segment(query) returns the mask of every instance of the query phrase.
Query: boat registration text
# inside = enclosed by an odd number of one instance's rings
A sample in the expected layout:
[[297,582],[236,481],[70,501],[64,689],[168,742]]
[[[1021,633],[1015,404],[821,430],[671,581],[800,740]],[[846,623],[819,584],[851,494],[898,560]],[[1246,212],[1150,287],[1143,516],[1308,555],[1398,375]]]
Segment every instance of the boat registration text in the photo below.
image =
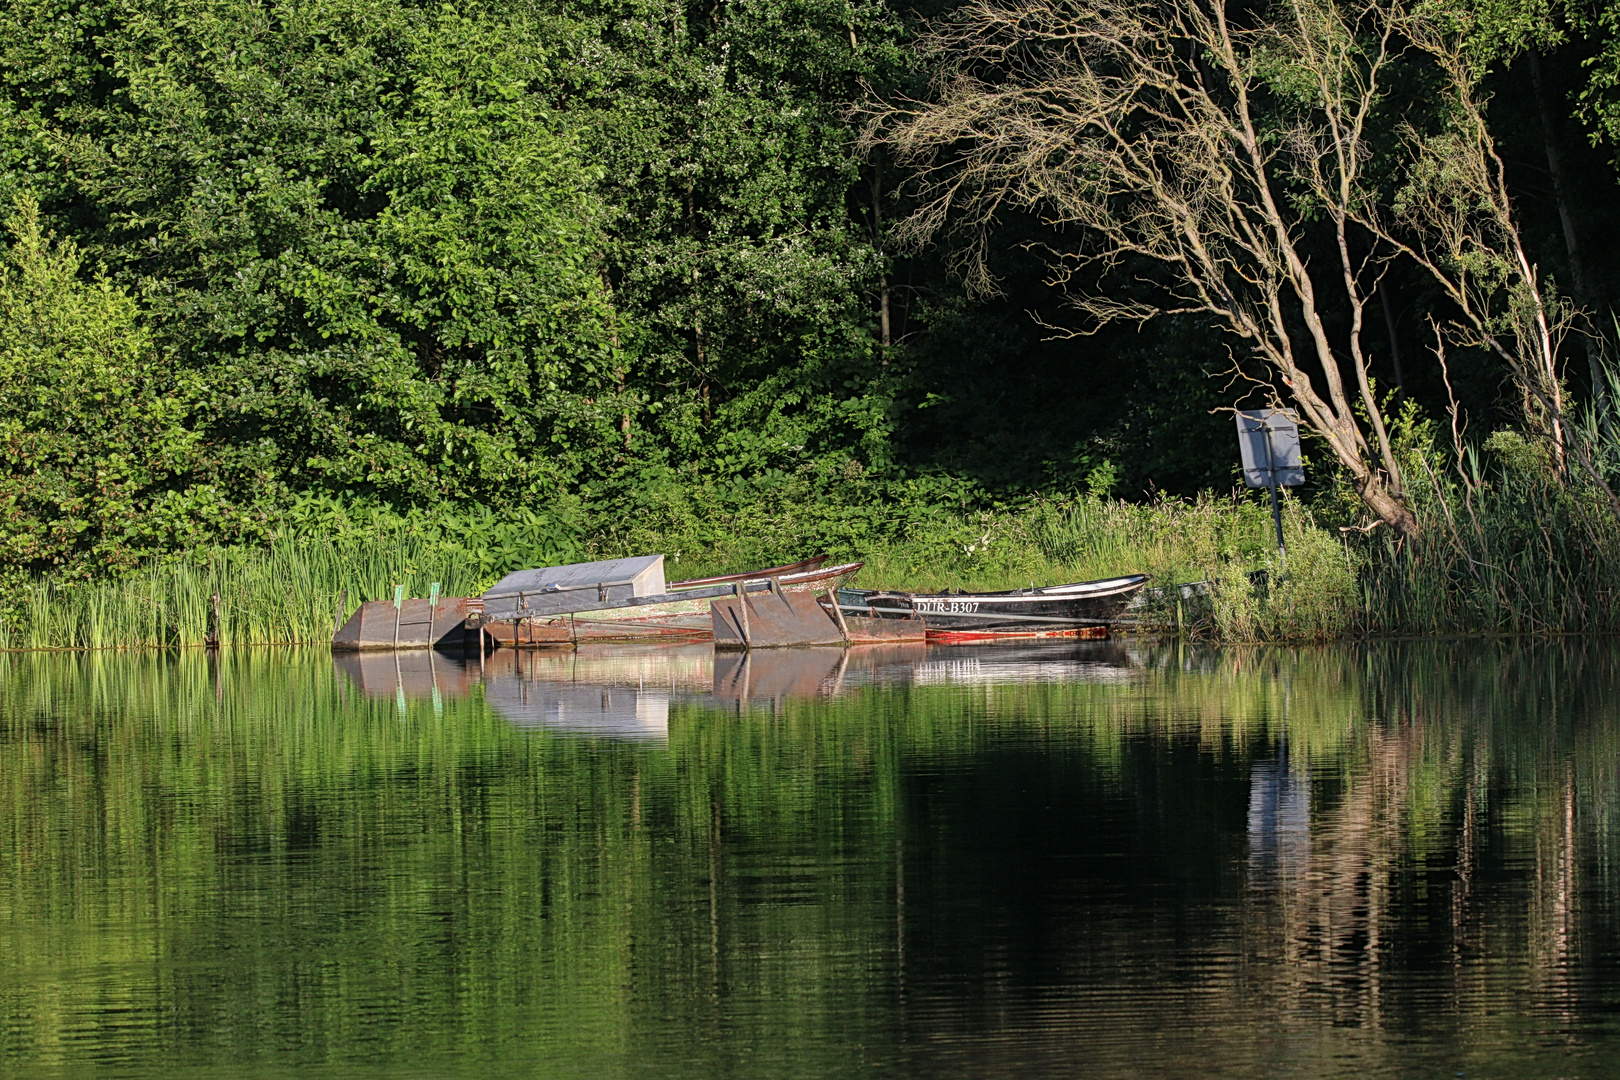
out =
[[974,601],[918,600],[914,602],[915,610],[924,613],[962,613],[969,614],[978,612],[979,602]]

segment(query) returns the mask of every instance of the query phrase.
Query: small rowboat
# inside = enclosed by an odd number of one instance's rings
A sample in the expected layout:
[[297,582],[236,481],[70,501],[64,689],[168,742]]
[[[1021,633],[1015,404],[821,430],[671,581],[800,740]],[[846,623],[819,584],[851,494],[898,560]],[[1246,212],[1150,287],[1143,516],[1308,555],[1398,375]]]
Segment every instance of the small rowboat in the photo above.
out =
[[923,619],[930,640],[989,640],[1006,637],[1027,638],[1055,637],[1080,638],[1103,636],[1149,579],[1139,574],[1087,582],[1003,592],[918,594],[897,592],[842,590],[839,605],[848,614],[896,619],[914,614]]
[[692,642],[713,640],[711,607],[713,586],[731,584],[746,590],[757,590],[773,579],[784,592],[836,591],[855,576],[864,564],[859,562],[823,567],[824,557],[762,570],[675,583],[666,587],[666,596],[689,590],[705,589],[705,595],[689,599],[672,599],[661,603],[580,612],[547,619],[534,618],[513,622],[488,624],[487,631],[502,645],[550,645],[593,642]]

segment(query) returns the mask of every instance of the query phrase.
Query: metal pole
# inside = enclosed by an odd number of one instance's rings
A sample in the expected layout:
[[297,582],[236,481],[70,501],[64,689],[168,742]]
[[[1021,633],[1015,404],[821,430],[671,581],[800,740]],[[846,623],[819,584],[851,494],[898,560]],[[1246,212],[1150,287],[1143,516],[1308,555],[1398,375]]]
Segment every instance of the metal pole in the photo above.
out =
[[1277,536],[1279,553],[1282,558],[1286,560],[1286,549],[1283,534],[1283,529],[1280,512],[1280,503],[1274,474],[1268,486],[1269,487],[1274,520]]
[[1276,473],[1270,437],[1271,431],[1268,420],[1262,424],[1261,430],[1264,436],[1266,453],[1267,477],[1280,556],[1286,560],[1286,553],[1276,478]]

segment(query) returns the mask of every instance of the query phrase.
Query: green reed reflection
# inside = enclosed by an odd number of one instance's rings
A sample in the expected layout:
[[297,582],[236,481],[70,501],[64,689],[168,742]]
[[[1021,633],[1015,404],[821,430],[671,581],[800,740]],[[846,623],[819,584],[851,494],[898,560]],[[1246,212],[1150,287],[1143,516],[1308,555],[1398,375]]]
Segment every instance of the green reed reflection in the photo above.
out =
[[1117,649],[1052,679],[984,653],[937,650],[874,666],[863,683],[847,661],[801,696],[723,698],[699,656],[672,676],[665,737],[602,740],[514,722],[495,702],[519,699],[540,716],[554,687],[651,686],[646,670],[546,659],[484,673],[449,664],[424,683],[349,678],[322,651],[6,656],[0,667],[0,1070],[144,1076],[244,1063],[277,1074],[388,1075],[415,1064],[441,1075],[500,1061],[506,1074],[792,1075],[1038,1072],[1158,1045],[1166,1075],[1195,1062],[1244,1062],[1301,1033],[1325,1073],[1409,1062],[1394,1036],[1429,1029],[1453,1060],[1523,1056],[1552,1008],[1572,1044],[1602,1057],[1617,984],[1600,966],[1619,949],[1613,879],[1620,716],[1609,700],[1620,657],[1613,645],[1421,643],[1311,650]]

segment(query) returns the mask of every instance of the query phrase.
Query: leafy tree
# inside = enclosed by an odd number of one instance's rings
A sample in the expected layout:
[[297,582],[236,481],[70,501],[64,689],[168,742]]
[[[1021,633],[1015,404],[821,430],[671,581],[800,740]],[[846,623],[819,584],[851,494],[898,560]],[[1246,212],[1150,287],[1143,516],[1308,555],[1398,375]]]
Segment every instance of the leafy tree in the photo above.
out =
[[728,478],[804,467],[821,454],[888,465],[891,425],[875,299],[884,265],[876,233],[859,214],[871,202],[843,111],[866,81],[891,81],[908,67],[899,19],[881,3],[840,0],[749,0],[704,8],[662,0],[568,7],[592,25],[603,51],[584,58],[574,69],[573,108],[589,120],[592,153],[605,164],[604,196],[613,208],[607,270],[615,302],[627,314],[627,345],[640,367],[625,372],[623,447],[646,463],[667,463],[689,475],[700,468]]
[[136,304],[127,292],[105,279],[81,281],[81,255],[72,240],[54,241],[42,232],[36,203],[20,197],[6,225],[13,238],[0,269],[0,510],[0,576],[57,569],[79,574],[128,566],[145,555],[229,531],[234,515],[215,486],[195,480],[204,446],[184,422],[200,388],[196,375],[178,370],[141,321]]
[[[953,217],[978,239],[980,250],[966,265],[981,289],[991,288],[982,246],[1008,204],[1033,210],[1080,235],[1078,243],[1047,245],[1053,275],[1073,287],[1075,308],[1095,323],[1140,322],[1170,311],[1202,315],[1227,331],[1268,395],[1289,400],[1346,471],[1371,513],[1405,534],[1418,529],[1373,381],[1363,330],[1380,270],[1392,258],[1421,266],[1443,294],[1450,342],[1496,355],[1522,395],[1526,422],[1547,439],[1560,466],[1570,444],[1556,353],[1570,312],[1544,285],[1526,254],[1501,162],[1488,131],[1466,36],[1400,3],[1292,1],[1267,14],[1229,8],[1222,0],[1141,4],[1132,0],[1076,5],[1063,0],[1008,6],[984,0],[937,27],[925,45],[943,58],[937,100],[879,110],[872,138],[919,169],[924,202],[905,224],[914,240],[930,239]],[[1409,64],[1425,69],[1441,122],[1426,130],[1387,111],[1385,97],[1395,71]],[[1123,263],[1152,275],[1159,292],[1148,300],[1113,288],[1107,272]],[[1390,179],[1399,191],[1391,207],[1382,204]]]
[[77,222],[113,276],[138,288],[165,340],[210,389],[199,418],[236,486],[251,494],[307,487],[407,504],[470,497],[505,503],[556,497],[588,462],[610,417],[596,400],[612,384],[614,316],[599,282],[602,209],[568,123],[536,92],[553,82],[553,52],[564,45],[569,28],[516,14],[355,0],[301,0],[264,6],[235,0],[115,1],[71,10],[100,29],[53,39],[54,5],[33,4],[21,37],[58,48],[57,65],[85,77],[13,94],[13,130],[26,112],[34,153],[53,171],[52,207],[61,222]]

